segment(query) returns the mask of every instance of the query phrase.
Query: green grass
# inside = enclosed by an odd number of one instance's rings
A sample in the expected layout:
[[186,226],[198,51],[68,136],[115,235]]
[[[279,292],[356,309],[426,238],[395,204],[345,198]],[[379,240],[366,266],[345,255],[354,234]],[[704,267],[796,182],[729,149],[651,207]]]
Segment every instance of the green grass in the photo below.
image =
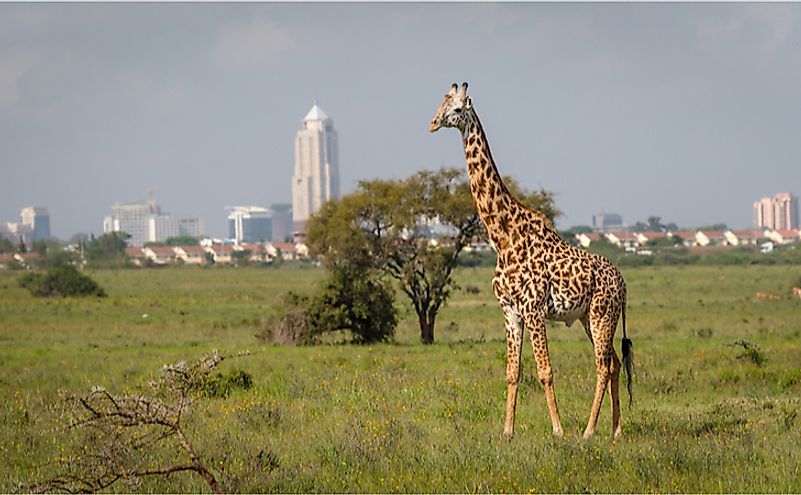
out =
[[[228,491],[277,492],[800,492],[801,480],[801,301],[789,298],[790,287],[800,279],[801,267],[668,267],[625,270],[629,293],[628,329],[634,344],[637,371],[632,408],[623,407],[623,439],[612,442],[607,398],[595,438],[581,442],[595,380],[591,347],[580,326],[549,325],[550,348],[565,439],[554,439],[529,347],[525,349],[515,439],[510,443],[501,440],[505,394],[505,357],[501,313],[490,291],[491,269],[461,269],[456,276],[461,287],[477,286],[477,295],[459,290],[437,320],[436,346],[420,346],[414,314],[399,293],[402,318],[395,345],[289,348],[266,345],[255,338],[266,318],[280,310],[280,296],[287,290],[311,291],[324,274],[318,269],[177,269],[100,271],[90,273],[110,295],[105,299],[36,299],[17,285],[18,273],[0,271],[0,390],[5,398],[0,407],[0,492],[13,491],[17,484],[46,476],[51,461],[73,449],[73,432],[64,432],[54,408],[58,390],[84,391],[97,384],[119,392],[143,386],[163,364],[198,357],[215,347],[232,353],[250,348],[252,356],[224,362],[219,371],[245,370],[253,376],[254,386],[222,398],[201,400],[189,420],[191,436]],[[145,480],[141,486],[115,485],[116,491],[177,492],[208,490],[203,481],[188,474]],[[728,346],[739,339],[756,344],[766,359],[762,365],[741,356],[743,348]],[[782,294],[780,301],[756,300],[756,290]]]

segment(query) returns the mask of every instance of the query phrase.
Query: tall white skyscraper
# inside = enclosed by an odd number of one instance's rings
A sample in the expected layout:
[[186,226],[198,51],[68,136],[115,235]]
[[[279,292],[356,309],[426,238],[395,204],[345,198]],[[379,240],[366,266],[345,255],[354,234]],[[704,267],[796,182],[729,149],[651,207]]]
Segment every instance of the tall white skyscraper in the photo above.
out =
[[293,227],[295,231],[304,232],[309,217],[318,211],[325,202],[339,197],[340,193],[338,150],[338,136],[332,121],[316,103],[304,118],[303,128],[298,131],[295,140],[295,167],[292,182],[292,201]]

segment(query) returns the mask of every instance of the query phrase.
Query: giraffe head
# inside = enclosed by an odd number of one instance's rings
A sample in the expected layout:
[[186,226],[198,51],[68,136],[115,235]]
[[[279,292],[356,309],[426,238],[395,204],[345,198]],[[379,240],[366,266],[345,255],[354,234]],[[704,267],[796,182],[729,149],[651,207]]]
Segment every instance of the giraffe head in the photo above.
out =
[[429,126],[429,131],[434,132],[443,127],[454,127],[463,132],[468,128],[472,120],[471,112],[472,106],[472,100],[467,95],[468,84],[465,81],[459,88],[455,82],[451,87],[434,116]]

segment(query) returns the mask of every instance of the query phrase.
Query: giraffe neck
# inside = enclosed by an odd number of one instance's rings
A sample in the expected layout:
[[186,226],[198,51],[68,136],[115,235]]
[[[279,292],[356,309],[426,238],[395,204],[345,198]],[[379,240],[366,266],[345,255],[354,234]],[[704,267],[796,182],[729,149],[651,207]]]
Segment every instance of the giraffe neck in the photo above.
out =
[[470,186],[478,213],[492,241],[498,246],[500,239],[505,238],[509,235],[508,212],[514,200],[509,190],[503,181],[492,157],[486,135],[475,112],[471,109],[472,115],[471,122],[462,134]]

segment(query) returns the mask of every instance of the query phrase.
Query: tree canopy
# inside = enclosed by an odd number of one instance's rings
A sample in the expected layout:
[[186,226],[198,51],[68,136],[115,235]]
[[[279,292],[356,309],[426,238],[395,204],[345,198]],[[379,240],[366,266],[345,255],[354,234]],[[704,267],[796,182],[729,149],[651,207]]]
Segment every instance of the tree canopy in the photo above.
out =
[[[486,238],[485,230],[478,216],[465,174],[461,169],[443,168],[437,171],[422,171],[404,180],[373,180],[360,182],[357,191],[339,200],[328,202],[310,221],[307,228],[307,242],[313,254],[320,255],[331,268],[345,263],[367,266],[383,275],[395,278],[401,291],[410,298],[416,312],[423,343],[433,343],[436,315],[453,288],[452,272],[457,264],[459,253],[472,242]],[[544,191],[527,192],[509,177],[504,180],[518,199],[552,218],[558,214],[551,194]]]

